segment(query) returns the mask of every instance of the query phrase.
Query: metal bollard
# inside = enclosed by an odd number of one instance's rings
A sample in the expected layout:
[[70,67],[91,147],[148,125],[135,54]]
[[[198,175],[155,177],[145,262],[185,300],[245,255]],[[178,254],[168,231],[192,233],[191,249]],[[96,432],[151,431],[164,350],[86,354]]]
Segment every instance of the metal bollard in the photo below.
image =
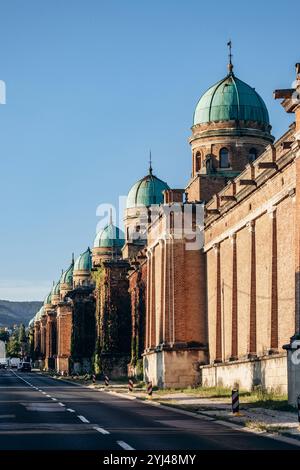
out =
[[235,416],[239,416],[240,415],[239,408],[239,390],[237,389],[233,389],[232,392],[232,412]]
[[153,390],[152,381],[151,381],[147,383],[147,393],[151,398]]
[[132,392],[134,388],[134,384],[132,379],[129,379],[128,382],[128,391],[131,392]]
[[95,384],[96,382],[96,376],[94,373],[92,376],[92,383]]
[[105,383],[106,388],[108,385],[109,387],[109,378],[106,374],[104,378],[105,379],[104,381]]

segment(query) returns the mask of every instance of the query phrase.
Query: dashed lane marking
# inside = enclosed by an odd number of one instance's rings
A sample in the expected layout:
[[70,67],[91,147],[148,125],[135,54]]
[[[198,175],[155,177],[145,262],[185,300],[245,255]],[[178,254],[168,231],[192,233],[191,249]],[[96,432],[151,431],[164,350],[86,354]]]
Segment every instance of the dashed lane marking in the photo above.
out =
[[57,404],[63,407],[66,405],[60,402]]
[[77,417],[84,423],[89,423],[91,422],[84,417],[85,416],[78,415]]
[[125,442],[123,441],[117,441],[117,444],[125,450],[135,450],[135,449]]
[[73,413],[75,413],[75,410],[68,408],[67,407],[67,411]]
[[100,433],[103,434],[110,434],[110,432],[100,427],[95,427],[92,429],[94,429]]

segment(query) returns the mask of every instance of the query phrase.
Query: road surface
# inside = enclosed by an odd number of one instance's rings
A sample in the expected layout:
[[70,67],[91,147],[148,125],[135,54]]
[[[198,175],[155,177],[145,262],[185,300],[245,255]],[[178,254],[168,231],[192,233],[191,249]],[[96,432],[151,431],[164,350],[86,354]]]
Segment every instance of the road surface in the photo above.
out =
[[300,447],[243,431],[237,431],[204,418],[195,418],[156,406],[150,406],[138,400],[129,400],[125,398],[57,380],[35,373],[25,373],[6,370],[0,370],[0,450],[123,450],[222,450],[226,449],[237,450],[279,450],[298,449]]

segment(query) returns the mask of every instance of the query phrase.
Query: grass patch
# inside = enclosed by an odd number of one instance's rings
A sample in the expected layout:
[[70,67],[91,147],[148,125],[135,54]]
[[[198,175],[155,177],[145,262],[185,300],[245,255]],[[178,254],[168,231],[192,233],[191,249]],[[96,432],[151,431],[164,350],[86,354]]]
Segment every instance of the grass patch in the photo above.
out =
[[265,423],[262,422],[248,421],[246,423],[245,421],[245,426],[251,429],[253,429],[271,433],[278,433],[287,429],[287,428],[283,426],[273,425],[269,425]]
[[241,396],[240,403],[247,405],[248,408],[255,407],[260,407],[277,410],[284,411],[289,411],[296,412],[295,408],[288,404],[288,399],[286,394],[280,394],[275,391],[267,391],[261,387],[257,387],[254,391],[250,393],[246,397]]
[[[157,395],[162,396],[172,393],[178,393],[176,394],[182,393],[194,395],[195,397],[202,398],[216,398],[221,397],[219,398],[231,397],[231,389],[224,387],[186,387],[188,388],[176,389],[172,388],[168,389],[158,390],[156,391]],[[156,387],[152,389],[154,390],[156,388]]]

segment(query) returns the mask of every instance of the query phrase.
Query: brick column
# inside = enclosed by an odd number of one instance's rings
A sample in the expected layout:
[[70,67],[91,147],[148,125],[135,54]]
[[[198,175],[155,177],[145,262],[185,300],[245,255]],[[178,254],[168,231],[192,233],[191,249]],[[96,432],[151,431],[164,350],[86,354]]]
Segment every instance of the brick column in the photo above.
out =
[[151,270],[152,262],[151,255],[151,251],[150,248],[147,252],[147,280],[146,301],[146,324],[145,345],[145,349],[149,349],[150,347],[150,328],[151,306]]
[[159,244],[161,252],[161,264],[160,269],[161,273],[161,286],[160,307],[160,315],[158,329],[158,337],[157,339],[159,344],[163,343],[164,339],[163,329],[164,319],[164,315],[165,293],[165,271],[164,267],[165,263],[165,240],[161,239],[159,242]]
[[256,356],[256,347],[257,343],[256,332],[256,251],[255,228],[255,221],[251,221],[248,226],[250,234],[250,285],[249,320],[249,331],[248,354],[249,357]]
[[150,289],[151,291],[151,313],[150,334],[150,347],[152,348],[156,346],[156,311],[155,304],[156,300],[155,277],[155,255],[154,250],[152,250],[151,257],[151,285]]
[[271,331],[270,352],[278,352],[278,284],[277,261],[277,226],[276,209],[272,207],[272,211],[270,213],[272,226],[271,231],[272,229],[271,241],[272,245],[271,266]]
[[236,238],[236,234],[234,233],[231,238],[232,246],[232,307],[231,305],[232,311],[232,324],[231,347],[231,355],[230,360],[236,360],[238,356],[238,320],[237,315],[238,311],[237,310],[238,306],[237,301],[238,301],[237,288],[237,253]]
[[[296,210],[295,221],[295,333],[300,335],[300,191],[296,190],[296,194],[292,196],[295,197]],[[293,149],[296,154],[296,160],[295,158],[296,168],[296,188],[300,188],[300,115],[298,124],[299,128],[298,134],[295,136],[297,139],[293,145]]]
[[174,289],[175,283],[175,269],[174,248],[174,236],[170,234],[169,243],[169,275],[170,279],[169,302],[169,309],[170,315],[169,319],[170,327],[170,342],[175,344],[175,293]]
[[220,253],[220,243],[214,246],[216,258],[216,343],[215,362],[222,362],[222,323],[221,300],[221,276]]
[[169,316],[170,312],[169,297],[169,291],[170,287],[169,282],[169,243],[168,239],[164,239],[164,270],[163,268],[164,275],[164,293],[163,316],[163,343],[170,343],[170,325]]

